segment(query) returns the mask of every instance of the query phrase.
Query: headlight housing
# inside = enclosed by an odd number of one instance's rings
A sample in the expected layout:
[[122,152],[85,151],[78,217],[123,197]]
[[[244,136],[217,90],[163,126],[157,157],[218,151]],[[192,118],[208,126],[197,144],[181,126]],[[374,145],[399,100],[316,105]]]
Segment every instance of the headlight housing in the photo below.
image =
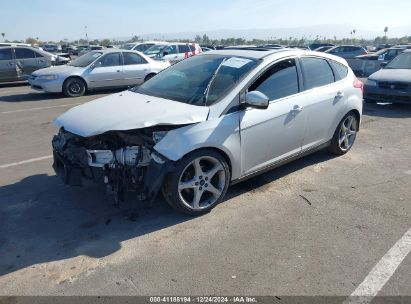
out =
[[368,86],[377,86],[377,82],[373,80],[367,79],[366,83],[364,83]]
[[155,144],[157,144],[159,142],[167,135],[168,131],[156,131],[152,133],[152,137]]
[[55,80],[59,77],[56,75],[40,75],[42,76],[38,76],[37,79],[42,80]]

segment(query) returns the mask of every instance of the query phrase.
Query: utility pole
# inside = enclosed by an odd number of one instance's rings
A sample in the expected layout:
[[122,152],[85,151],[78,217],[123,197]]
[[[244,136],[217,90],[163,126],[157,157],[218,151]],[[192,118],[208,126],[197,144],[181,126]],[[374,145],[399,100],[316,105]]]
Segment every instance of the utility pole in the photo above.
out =
[[85,34],[87,42],[88,46],[89,44],[89,40],[87,30],[87,24],[85,27]]

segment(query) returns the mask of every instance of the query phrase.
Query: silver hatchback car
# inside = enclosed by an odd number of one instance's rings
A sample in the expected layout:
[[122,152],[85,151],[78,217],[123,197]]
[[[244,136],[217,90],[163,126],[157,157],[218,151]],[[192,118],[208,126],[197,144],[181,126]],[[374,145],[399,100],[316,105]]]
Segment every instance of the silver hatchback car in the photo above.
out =
[[256,50],[232,50],[212,51],[189,58],[167,69],[140,86],[128,91],[105,97],[71,109],[54,121],[61,129],[53,139],[54,169],[69,185],[81,185],[84,178],[104,183],[117,200],[121,200],[128,189],[140,192],[140,197],[154,198],[161,189],[170,205],[183,212],[194,215],[202,214],[209,211],[222,201],[230,184],[236,183],[322,148],[328,148],[337,155],[345,154],[351,149],[359,129],[362,110],[362,94],[363,84],[356,78],[344,59],[323,53],[291,49],[270,50],[260,49]]
[[82,96],[88,90],[116,87],[123,87],[139,85],[164,69],[170,66],[170,62],[158,61],[153,60],[138,52],[113,49],[108,50],[92,51],[63,66],[53,67],[38,70],[31,74],[28,80],[33,89],[46,92],[63,93],[67,96],[72,97]]

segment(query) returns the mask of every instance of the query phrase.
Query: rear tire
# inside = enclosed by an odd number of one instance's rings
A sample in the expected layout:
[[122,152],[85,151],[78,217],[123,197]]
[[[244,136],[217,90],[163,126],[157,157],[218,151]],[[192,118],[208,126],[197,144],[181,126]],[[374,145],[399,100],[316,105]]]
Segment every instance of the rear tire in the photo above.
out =
[[79,97],[83,95],[86,91],[86,85],[84,81],[82,79],[73,77],[66,80],[63,85],[63,94],[68,97]]
[[164,197],[170,206],[181,212],[191,215],[197,216],[207,213],[222,201],[227,191],[231,177],[230,169],[224,157],[219,153],[211,149],[204,149],[189,154],[176,163],[176,169],[166,179],[162,190]]
[[338,125],[336,129],[329,148],[330,152],[337,155],[342,155],[347,153],[352,147],[356,138],[356,135],[359,129],[359,122],[357,116],[354,112],[350,112],[344,116],[344,117]]

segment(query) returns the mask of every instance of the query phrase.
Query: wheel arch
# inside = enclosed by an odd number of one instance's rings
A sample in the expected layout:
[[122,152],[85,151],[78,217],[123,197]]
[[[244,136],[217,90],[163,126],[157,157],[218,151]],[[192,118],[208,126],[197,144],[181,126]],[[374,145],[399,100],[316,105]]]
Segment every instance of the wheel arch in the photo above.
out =
[[153,72],[152,71],[146,75],[144,79],[144,83],[145,82],[149,79],[157,75],[159,73]]
[[68,80],[73,79],[78,79],[82,80],[85,85],[85,90],[87,93],[88,89],[88,84],[86,80],[82,77],[78,75],[72,75],[68,77],[63,81],[62,90],[63,90],[65,85]]

